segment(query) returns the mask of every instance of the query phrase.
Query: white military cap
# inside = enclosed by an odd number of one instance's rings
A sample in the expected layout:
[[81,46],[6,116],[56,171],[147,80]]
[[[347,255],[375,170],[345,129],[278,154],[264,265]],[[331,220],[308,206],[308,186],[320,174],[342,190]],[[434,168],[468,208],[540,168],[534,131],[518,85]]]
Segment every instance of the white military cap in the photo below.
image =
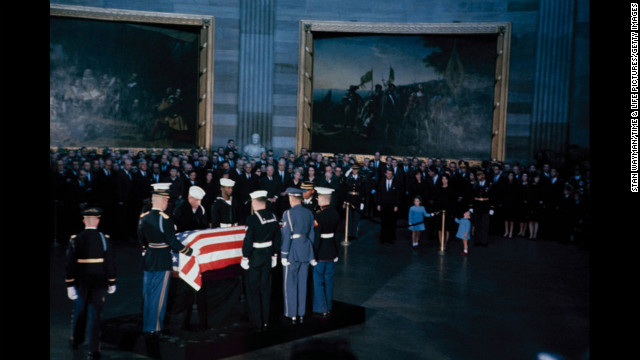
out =
[[324,187],[316,187],[315,189],[319,196],[320,195],[331,195],[335,190],[335,189]]
[[170,196],[169,191],[171,184],[172,183],[154,183],[156,184],[152,184],[153,190],[152,194],[157,196],[168,197]]
[[220,181],[220,185],[223,187],[233,187],[235,183],[236,182],[232,180],[227,178],[221,178]]
[[255,192],[250,193],[250,197],[253,199],[259,198],[262,197],[267,197],[267,191],[265,190],[259,190],[257,191],[253,191]]
[[205,192],[201,187],[197,186],[191,186],[189,189],[189,196],[199,200],[203,199],[206,193]]

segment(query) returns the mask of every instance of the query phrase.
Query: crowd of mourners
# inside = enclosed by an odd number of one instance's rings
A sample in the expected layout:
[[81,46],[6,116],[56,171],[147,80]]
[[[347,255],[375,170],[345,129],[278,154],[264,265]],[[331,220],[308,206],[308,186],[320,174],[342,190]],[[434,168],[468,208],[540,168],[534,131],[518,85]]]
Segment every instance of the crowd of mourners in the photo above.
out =
[[[349,190],[346,185],[354,164],[359,164],[359,176],[363,177],[364,203],[358,210],[361,220],[380,222],[380,213],[376,206],[378,184],[386,179],[385,172],[389,168],[393,173],[393,183],[398,189],[398,224],[406,223],[409,211],[417,195],[428,213],[441,213],[443,209],[454,218],[460,218],[472,206],[478,171],[482,171],[490,185],[489,197],[492,211],[489,234],[509,238],[541,239],[566,243],[585,244],[588,227],[590,185],[588,162],[561,168],[549,162],[539,161],[523,164],[517,162],[448,160],[440,158],[430,158],[381,156],[379,152],[360,161],[349,154],[323,154],[302,149],[299,154],[286,150],[277,155],[271,150],[264,151],[257,159],[240,152],[232,139],[226,145],[209,150],[173,151],[168,149],[140,151],[106,148],[50,149],[52,243],[66,245],[70,236],[83,230],[81,210],[95,205],[103,210],[101,229],[115,241],[137,241],[137,223],[143,209],[149,205],[153,183],[171,183],[168,213],[186,200],[191,186],[197,185],[206,192],[202,205],[211,223],[211,206],[221,194],[220,178],[234,179],[233,195],[242,207],[250,207],[250,193],[257,190],[269,190],[268,198],[276,199],[271,207],[279,218],[289,206],[285,190],[290,187],[300,187],[305,182],[335,189],[333,203],[344,217],[344,199]],[[425,218],[426,230],[423,236],[427,239],[438,239],[441,225],[437,217]],[[456,223],[449,221],[445,226],[445,232],[455,234]],[[241,217],[237,223],[244,224]]]

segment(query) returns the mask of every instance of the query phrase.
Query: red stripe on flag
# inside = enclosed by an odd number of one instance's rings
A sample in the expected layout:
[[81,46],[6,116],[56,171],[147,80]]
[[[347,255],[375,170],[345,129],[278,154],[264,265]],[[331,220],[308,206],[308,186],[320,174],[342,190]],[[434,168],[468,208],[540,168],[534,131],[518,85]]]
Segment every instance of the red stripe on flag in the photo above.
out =
[[203,255],[217,251],[229,250],[236,249],[241,249],[243,244],[243,240],[237,240],[239,241],[223,242],[225,243],[213,244],[207,245],[200,248],[200,255]]
[[204,271],[220,269],[230,265],[239,264],[241,261],[242,257],[233,257],[235,258],[230,258],[218,260],[202,264],[200,264],[200,272],[204,272]]
[[188,261],[186,263],[180,270],[180,271],[185,274],[188,274],[195,264],[195,262],[194,257],[189,257]]
[[230,231],[225,231],[208,233],[197,235],[194,239],[189,242],[187,246],[191,247],[194,243],[201,239],[205,238],[216,237],[233,235],[237,235],[246,233],[246,232],[243,227],[243,229],[234,230]]

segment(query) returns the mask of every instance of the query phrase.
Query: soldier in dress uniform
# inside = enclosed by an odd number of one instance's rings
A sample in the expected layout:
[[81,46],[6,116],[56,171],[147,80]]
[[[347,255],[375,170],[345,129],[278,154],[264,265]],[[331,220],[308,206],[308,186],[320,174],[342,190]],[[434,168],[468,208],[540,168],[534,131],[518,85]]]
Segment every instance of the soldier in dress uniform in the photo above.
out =
[[290,319],[292,323],[302,323],[306,312],[307,283],[309,264],[313,265],[317,264],[314,258],[313,246],[314,232],[314,219],[313,212],[302,206],[302,195],[305,190],[289,187],[287,191],[291,208],[285,211],[283,215],[281,258],[283,269],[284,316]]
[[325,317],[329,316],[332,309],[334,270],[334,263],[338,261],[338,257],[340,246],[336,234],[340,221],[340,216],[337,210],[331,204],[331,199],[334,188],[317,187],[316,190],[318,194],[318,201],[319,209],[314,215],[314,240],[313,245],[315,258],[317,265],[313,267],[313,312],[321,314]]
[[304,191],[302,197],[302,206],[308,209],[314,213],[317,209],[317,200],[315,196],[314,183],[310,181],[304,181],[300,188]]
[[359,175],[359,170],[360,168],[358,164],[353,164],[351,167],[351,172],[344,183],[345,188],[344,193],[345,201],[342,208],[349,208],[348,240],[357,239],[358,230],[358,226],[360,219],[360,212],[364,211],[365,199],[365,181],[364,177]]
[[249,318],[252,325],[258,331],[266,330],[269,324],[271,297],[272,275],[271,269],[277,265],[277,251],[281,245],[281,234],[279,225],[276,215],[267,208],[267,190],[260,190],[251,193],[253,214],[248,217],[246,223],[246,233],[243,241],[241,267],[246,270],[246,297],[249,313]]
[[143,334],[148,335],[157,335],[162,331],[166,307],[170,276],[173,266],[171,250],[189,256],[197,256],[197,250],[187,247],[177,240],[175,233],[175,226],[173,220],[164,212],[167,208],[170,195],[169,191],[170,183],[153,184],[154,189],[151,200],[152,206],[151,211],[141,214],[138,226],[138,238],[142,246],[143,266],[143,294],[144,298],[143,315]]
[[[175,324],[180,326],[184,329],[188,329],[190,322],[193,306],[196,302],[199,322],[199,329],[203,330],[207,328],[207,321],[206,302],[207,284],[204,280],[199,291],[197,291],[177,276],[177,272],[173,272],[172,277],[176,278],[176,281],[171,283],[167,308],[167,321],[170,326]],[[187,197],[187,201],[185,201],[175,208],[173,217],[176,227],[176,232],[180,232],[205,229],[209,228],[209,224],[208,215],[201,203],[205,195],[205,191],[198,186],[190,186]]]
[[89,321],[89,359],[97,359],[101,358],[100,349],[100,323],[103,305],[105,301],[105,291],[112,295],[116,289],[116,270],[113,252],[108,236],[97,230],[102,210],[98,208],[87,208],[82,212],[85,229],[76,235],[71,236],[67,252],[66,275],[65,279],[68,297],[74,301],[74,310],[72,318],[72,334],[70,338],[70,343],[73,349],[77,349],[84,341],[87,317]]
[[473,186],[473,199],[469,210],[473,215],[473,221],[475,228],[474,246],[482,246],[486,247],[488,244],[490,217],[494,212],[494,206],[491,198],[490,197],[492,183],[485,180],[485,170],[478,170],[476,173],[476,182]]
[[220,181],[221,196],[217,197],[211,208],[211,228],[223,228],[238,225],[240,222],[239,216],[240,212],[240,204],[232,197],[235,183],[233,180],[226,178],[221,178]]

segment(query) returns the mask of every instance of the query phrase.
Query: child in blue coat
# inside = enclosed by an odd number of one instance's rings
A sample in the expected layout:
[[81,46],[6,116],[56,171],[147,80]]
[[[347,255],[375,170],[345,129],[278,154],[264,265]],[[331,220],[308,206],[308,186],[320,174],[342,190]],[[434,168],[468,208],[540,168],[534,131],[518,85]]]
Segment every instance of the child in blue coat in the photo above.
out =
[[424,229],[425,231],[424,218],[433,216],[433,214],[427,213],[425,209],[421,204],[421,196],[415,196],[413,200],[414,205],[410,207],[408,217],[409,230],[413,231],[412,232],[412,245],[413,249],[417,248],[421,233]]
[[455,236],[463,241],[464,250],[460,255],[466,256],[468,253],[468,241],[470,237],[471,225],[470,219],[471,215],[470,211],[467,210],[463,215],[462,219],[455,218],[455,222],[459,224],[457,232]]

